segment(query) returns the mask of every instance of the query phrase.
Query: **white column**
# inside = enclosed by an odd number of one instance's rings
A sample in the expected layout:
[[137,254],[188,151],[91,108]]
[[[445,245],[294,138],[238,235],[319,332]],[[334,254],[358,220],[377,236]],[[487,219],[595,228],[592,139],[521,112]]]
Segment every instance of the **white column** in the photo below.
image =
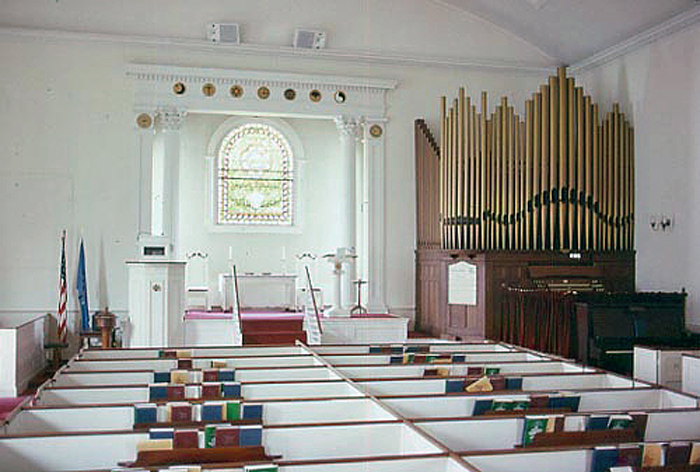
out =
[[385,258],[386,252],[385,229],[385,133],[385,118],[372,119],[368,118],[365,122],[364,131],[364,150],[368,165],[368,295],[367,306],[369,313],[387,313],[385,290]]
[[150,235],[152,228],[152,195],[153,161],[154,131],[152,114],[146,113],[142,113],[137,116],[135,120],[137,136],[137,146],[139,170],[137,213],[137,236]]
[[[342,224],[340,246],[356,252],[356,222],[357,218],[356,201],[356,151],[358,131],[360,127],[359,120],[355,117],[341,116],[334,119],[340,135],[341,153],[341,161],[339,168],[341,175],[340,184],[341,206],[337,220]],[[352,306],[355,298],[353,281],[356,277],[356,265],[354,260],[347,263],[342,289],[341,309],[345,310]]]
[[[174,108],[164,108],[158,110],[157,118],[160,128],[161,148],[154,165],[153,196],[154,207],[153,212],[153,235],[164,235],[169,241],[171,249],[171,257],[176,257],[178,203],[179,191],[180,129],[186,115],[185,111]],[[157,227],[155,223],[160,223],[161,227]]]

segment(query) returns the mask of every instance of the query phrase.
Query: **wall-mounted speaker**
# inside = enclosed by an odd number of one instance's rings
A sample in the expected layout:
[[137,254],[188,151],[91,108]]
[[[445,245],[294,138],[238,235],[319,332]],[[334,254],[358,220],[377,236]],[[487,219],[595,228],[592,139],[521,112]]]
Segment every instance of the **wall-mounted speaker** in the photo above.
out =
[[239,25],[236,23],[214,23],[209,26],[208,35],[209,40],[215,43],[240,44],[240,34]]
[[293,45],[295,48],[306,49],[322,49],[325,47],[326,39],[326,33],[322,31],[299,29],[295,30]]

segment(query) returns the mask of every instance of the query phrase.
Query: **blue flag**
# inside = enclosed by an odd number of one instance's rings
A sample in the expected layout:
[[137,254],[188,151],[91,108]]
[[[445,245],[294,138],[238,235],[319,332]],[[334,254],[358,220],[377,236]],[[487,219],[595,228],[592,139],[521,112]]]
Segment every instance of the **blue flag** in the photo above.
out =
[[83,240],[81,238],[79,253],[78,270],[76,287],[81,311],[81,328],[84,333],[90,330],[87,285],[85,262],[85,257]]

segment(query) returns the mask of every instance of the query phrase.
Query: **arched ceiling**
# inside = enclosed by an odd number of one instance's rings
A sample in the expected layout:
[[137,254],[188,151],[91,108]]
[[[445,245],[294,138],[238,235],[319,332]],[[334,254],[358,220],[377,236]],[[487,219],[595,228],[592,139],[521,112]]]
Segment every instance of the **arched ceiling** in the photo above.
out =
[[518,36],[564,64],[573,64],[652,28],[675,16],[700,5],[697,0],[428,0],[434,3],[450,5],[480,17]]

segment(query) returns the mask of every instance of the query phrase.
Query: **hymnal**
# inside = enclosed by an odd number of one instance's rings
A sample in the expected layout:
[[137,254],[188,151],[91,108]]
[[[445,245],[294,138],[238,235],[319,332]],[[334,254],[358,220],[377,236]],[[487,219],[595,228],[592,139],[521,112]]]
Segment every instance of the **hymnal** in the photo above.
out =
[[134,424],[142,424],[153,423],[157,422],[157,408],[156,404],[148,403],[144,404],[134,404]]
[[239,427],[235,426],[224,425],[220,426],[217,426],[215,432],[215,447],[235,447],[239,446]]
[[219,370],[217,369],[205,369],[203,372],[203,382],[215,382],[219,380]]
[[198,448],[199,444],[199,440],[198,431],[194,429],[189,430],[185,429],[186,430],[176,430],[174,434],[173,443],[173,447],[177,449],[188,448]]
[[262,419],[263,413],[263,405],[254,403],[244,403],[242,406],[242,419]]
[[244,425],[239,427],[239,445],[243,447],[254,446],[262,446],[262,427],[259,425]]
[[590,472],[605,472],[609,470],[609,468],[616,466],[618,459],[618,449],[613,446],[600,446],[594,448],[593,452]]

